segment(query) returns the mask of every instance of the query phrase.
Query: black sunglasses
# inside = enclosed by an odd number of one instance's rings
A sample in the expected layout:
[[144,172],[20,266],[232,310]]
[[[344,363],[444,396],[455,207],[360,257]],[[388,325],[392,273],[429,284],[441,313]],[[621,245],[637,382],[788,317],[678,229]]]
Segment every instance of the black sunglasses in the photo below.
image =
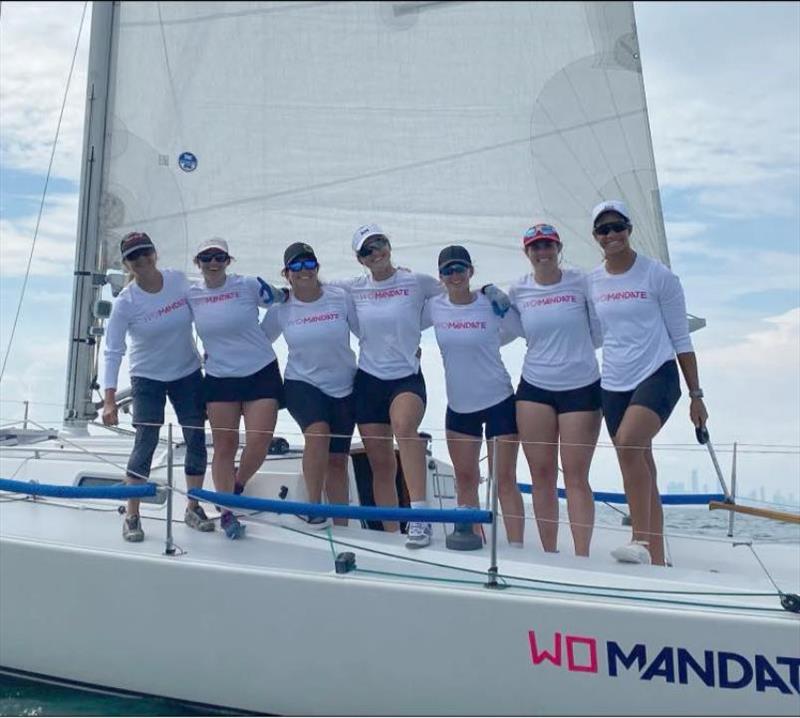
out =
[[212,261],[216,261],[220,263],[223,263],[228,261],[230,257],[227,253],[223,252],[208,254],[202,254],[197,256],[197,260],[202,263],[209,263]]
[[526,248],[541,249],[548,249],[553,247],[559,244],[556,240],[548,239],[536,239],[528,244]]
[[128,261],[134,261],[143,256],[149,256],[155,251],[151,248],[147,247],[134,250],[127,255],[125,259]]
[[388,239],[381,237],[377,237],[357,251],[358,256],[362,258],[368,257],[375,251],[382,249],[388,245]]
[[450,276],[455,273],[456,274],[461,274],[467,272],[470,266],[465,263],[459,262],[454,262],[439,269],[440,275],[445,276]]
[[630,229],[632,225],[626,222],[619,221],[617,222],[608,223],[595,227],[594,232],[599,235],[606,236],[612,232],[617,233],[625,231],[626,229]]

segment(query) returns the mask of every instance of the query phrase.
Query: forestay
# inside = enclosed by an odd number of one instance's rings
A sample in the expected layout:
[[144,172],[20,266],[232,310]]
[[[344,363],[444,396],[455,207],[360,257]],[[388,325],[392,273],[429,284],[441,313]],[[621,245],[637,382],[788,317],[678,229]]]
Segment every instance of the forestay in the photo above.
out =
[[435,274],[437,252],[448,243],[464,243],[472,253],[480,279],[503,285],[523,273],[520,236],[535,219],[551,220],[561,230],[567,263],[589,268],[601,260],[590,234],[590,210],[601,198],[624,197],[632,210],[635,248],[668,264],[632,5],[625,2],[528,3],[514,2],[168,2],[122,2],[115,16],[110,105],[100,223],[106,268],[118,265],[118,240],[130,229],[147,230],[158,245],[161,265],[189,271],[196,243],[212,234],[226,237],[237,260],[235,271],[278,279],[284,246],[300,238],[316,247],[326,276],[350,276],[357,271],[349,240],[358,224],[377,221],[391,235],[398,264]]

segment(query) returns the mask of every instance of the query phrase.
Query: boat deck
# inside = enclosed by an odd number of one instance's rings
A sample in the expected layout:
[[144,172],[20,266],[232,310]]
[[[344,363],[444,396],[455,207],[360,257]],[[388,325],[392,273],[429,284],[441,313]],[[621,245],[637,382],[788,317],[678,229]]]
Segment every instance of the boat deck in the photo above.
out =
[[[202,534],[183,525],[185,498],[181,476],[174,496],[172,528],[176,554],[165,556],[166,505],[141,503],[145,541],[140,544],[125,543],[121,536],[121,500],[28,499],[5,495],[0,504],[0,533],[5,541],[40,543],[80,552],[111,552],[124,558],[179,562],[183,564],[228,566],[231,570],[335,575],[334,557],[345,550],[355,554],[357,569],[347,574],[345,579],[435,584],[445,588],[484,590],[492,555],[488,539],[481,550],[465,552],[447,550],[444,536],[453,526],[445,524],[434,525],[434,541],[427,549],[407,549],[401,535],[362,529],[356,520],[328,531],[310,531],[292,516],[241,512],[248,531],[244,540],[229,541],[220,530]],[[530,517],[526,524],[526,545],[522,549],[508,546],[502,526],[498,532],[498,583],[506,586],[505,595],[558,594],[570,599],[670,604],[671,608],[772,612],[777,616],[792,616],[780,608],[778,592],[766,572],[784,593],[800,593],[799,547],[793,544],[736,544],[737,539],[668,535],[667,542],[671,568],[619,564],[608,553],[629,538],[629,529],[621,526],[596,525],[590,558],[574,557],[568,527],[561,527],[559,554],[543,553]],[[52,440],[36,444],[37,456],[31,456],[31,447],[3,449],[0,477],[70,485],[79,471],[113,474],[119,470],[105,462],[119,462],[130,444],[120,439],[115,447],[96,439],[85,442],[84,451],[103,449],[105,461]],[[248,487],[248,493],[269,497],[272,487],[298,480],[299,456],[291,455],[268,460]],[[154,470],[152,480],[164,481],[164,468]],[[211,518],[219,515],[210,506],[205,506]],[[491,526],[485,526],[486,538],[490,537]]]

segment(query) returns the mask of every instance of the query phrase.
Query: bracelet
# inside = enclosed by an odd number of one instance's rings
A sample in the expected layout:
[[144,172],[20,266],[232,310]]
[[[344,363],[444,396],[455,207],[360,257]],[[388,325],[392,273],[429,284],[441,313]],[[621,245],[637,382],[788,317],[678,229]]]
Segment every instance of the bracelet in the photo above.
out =
[[691,399],[700,399],[704,398],[704,393],[702,389],[699,388],[695,390],[690,390],[688,394]]

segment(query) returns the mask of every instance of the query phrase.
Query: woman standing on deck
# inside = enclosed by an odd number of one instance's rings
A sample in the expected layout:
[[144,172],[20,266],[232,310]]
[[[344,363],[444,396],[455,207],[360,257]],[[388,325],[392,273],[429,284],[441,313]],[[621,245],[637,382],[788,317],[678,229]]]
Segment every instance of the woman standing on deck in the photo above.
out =
[[[204,395],[213,437],[212,477],[217,491],[229,493],[239,492],[264,461],[272,438],[279,408],[283,405],[283,386],[275,353],[260,327],[258,308],[284,299],[284,294],[259,278],[226,273],[231,260],[226,240],[214,237],[198,246],[195,262],[202,272],[203,280],[190,286],[188,295],[198,335],[203,342],[205,353]],[[243,536],[245,528],[229,510],[222,510],[221,526],[231,540]],[[240,418],[244,418],[246,441],[237,471],[235,459],[239,443]]]
[[[187,489],[202,488],[207,462],[204,425],[206,416],[202,396],[201,362],[192,337],[192,315],[187,302],[188,281],[183,273],[171,270],[158,270],[155,246],[148,235],[142,232],[131,232],[122,239],[120,249],[123,266],[131,273],[132,280],[117,297],[106,328],[105,347],[103,423],[108,426],[118,425],[116,393],[120,364],[126,352],[126,336],[130,344],[129,367],[133,405],[133,424],[136,430],[133,450],[127,465],[126,483],[141,483],[149,478],[153,456],[164,419],[165,402],[168,397],[181,425],[186,444],[185,471]],[[139,512],[140,500],[128,499],[122,537],[127,541],[138,542],[144,539]],[[214,531],[214,524],[195,500],[189,499],[184,522],[192,528],[202,531]]]
[[629,244],[633,227],[624,202],[613,200],[599,203],[592,212],[593,236],[603,250],[605,262],[589,274],[591,296],[602,328],[603,351],[602,400],[607,429],[616,448],[631,516],[632,542],[613,551],[612,555],[621,562],[664,565],[663,515],[651,442],[667,420],[680,397],[679,364],[691,397],[690,418],[696,428],[705,425],[708,416],[699,383],[696,357],[689,334],[683,289],[678,278],[660,262],[638,254]]
[[470,280],[474,273],[471,256],[464,247],[455,245],[443,248],[438,257],[439,275],[448,292],[427,300],[423,313],[423,327],[433,326],[444,364],[447,397],[446,432],[449,452],[455,472],[458,506],[463,507],[479,507],[479,457],[484,431],[489,448],[490,470],[498,482],[498,491],[508,540],[511,545],[522,547],[524,532],[524,506],[516,480],[518,445],[514,392],[509,375],[502,362],[500,346],[523,334],[519,316],[513,309],[502,319],[495,314],[488,298],[470,289]]
[[587,478],[601,423],[601,392],[595,348],[599,343],[599,330],[588,296],[586,276],[578,270],[560,268],[562,244],[557,230],[549,224],[536,224],[527,230],[523,238],[523,250],[530,262],[533,271],[514,284],[509,292],[512,305],[520,314],[528,347],[516,396],[519,434],[531,473],[534,511],[540,538],[545,552],[556,552],[559,515],[557,484],[559,442],[570,526],[576,555],[588,557],[594,521],[594,500]]
[[[376,506],[398,506],[395,478],[397,470],[393,438],[397,439],[401,464],[413,509],[427,507],[425,445],[418,433],[427,401],[425,382],[420,367],[418,352],[421,335],[421,313],[425,300],[442,292],[442,286],[434,277],[397,268],[392,264],[390,240],[376,224],[359,227],[353,235],[352,248],[359,263],[369,271],[369,275],[333,283],[348,290],[354,303],[359,329],[360,349],[353,390],[355,416],[371,468]],[[426,546],[431,542],[432,530],[429,523],[409,522],[406,546],[413,549]],[[397,531],[398,523],[388,521],[383,523],[386,530]]]
[[[321,284],[318,277],[320,266],[312,246],[296,241],[285,250],[283,274],[291,286],[291,295],[286,303],[270,308],[262,321],[261,326],[269,341],[273,343],[282,332],[288,348],[284,387],[287,408],[303,432],[305,441],[302,466],[310,503],[321,503],[324,488],[330,504],[348,504],[347,464],[352,435],[355,425],[352,394],[356,365],[355,355],[350,347],[350,332],[359,333],[352,299],[347,291],[339,287]],[[311,517],[306,520],[311,528],[325,528],[330,523],[322,517]],[[347,519],[335,519],[335,523],[347,526]]]

